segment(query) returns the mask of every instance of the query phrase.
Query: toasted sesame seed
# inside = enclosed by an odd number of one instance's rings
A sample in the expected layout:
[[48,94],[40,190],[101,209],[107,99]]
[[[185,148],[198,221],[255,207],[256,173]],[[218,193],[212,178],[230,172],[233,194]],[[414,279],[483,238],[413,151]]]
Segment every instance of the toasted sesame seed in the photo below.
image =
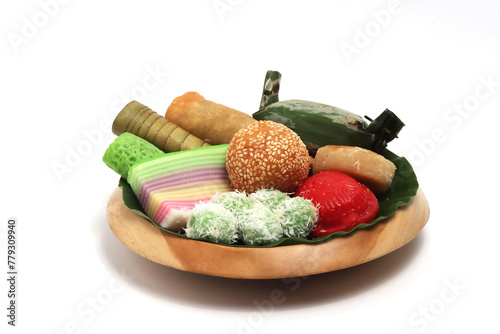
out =
[[230,179],[236,189],[242,191],[252,192],[260,188],[273,188],[288,192],[293,192],[296,186],[302,182],[308,175],[309,169],[309,157],[305,144],[300,140],[299,136],[285,126],[271,121],[258,121],[239,131],[228,146],[227,155],[227,168]]

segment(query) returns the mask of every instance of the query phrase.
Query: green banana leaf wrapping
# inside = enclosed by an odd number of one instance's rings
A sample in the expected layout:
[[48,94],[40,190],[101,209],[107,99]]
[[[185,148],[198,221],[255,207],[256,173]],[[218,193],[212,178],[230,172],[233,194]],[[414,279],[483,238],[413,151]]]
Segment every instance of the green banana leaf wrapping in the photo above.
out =
[[[358,225],[350,230],[338,232],[325,236],[313,239],[297,238],[298,237],[288,238],[284,238],[274,242],[261,246],[251,246],[240,244],[229,245],[226,247],[270,247],[303,244],[315,244],[335,237],[344,235],[355,232],[356,230],[366,228],[393,215],[401,207],[407,204],[416,194],[419,187],[417,178],[411,165],[404,157],[400,157],[385,148],[381,154],[394,163],[397,168],[393,181],[389,190],[384,193],[377,196],[379,203],[379,210],[375,219],[368,223]],[[182,237],[187,238],[184,234],[170,231],[153,222],[146,214],[133,191],[125,179],[121,178],[119,184],[123,191],[123,200],[126,207],[153,224],[158,228],[165,231]]]

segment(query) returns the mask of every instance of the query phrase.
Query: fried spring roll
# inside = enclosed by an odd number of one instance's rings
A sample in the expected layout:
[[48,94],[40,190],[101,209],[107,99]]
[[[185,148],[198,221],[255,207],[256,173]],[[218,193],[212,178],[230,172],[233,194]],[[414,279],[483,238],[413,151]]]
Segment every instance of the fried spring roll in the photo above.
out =
[[242,112],[214,102],[207,100],[197,92],[188,92],[183,95],[175,98],[167,110],[165,116],[166,119],[178,125],[192,134],[202,139],[211,145],[228,144],[238,130],[256,121],[252,116]]

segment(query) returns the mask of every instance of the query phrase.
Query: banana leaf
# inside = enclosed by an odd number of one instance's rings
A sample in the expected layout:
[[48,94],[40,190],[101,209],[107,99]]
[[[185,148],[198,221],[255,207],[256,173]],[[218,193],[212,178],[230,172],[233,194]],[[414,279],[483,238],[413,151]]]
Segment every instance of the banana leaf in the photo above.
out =
[[[381,154],[394,163],[397,168],[393,181],[389,189],[384,193],[377,196],[379,203],[379,210],[376,218],[368,223],[358,225],[347,231],[342,231],[317,238],[305,238],[289,237],[261,246],[251,246],[240,244],[229,245],[226,247],[271,247],[304,244],[312,244],[319,243],[332,238],[345,235],[373,225],[393,215],[401,207],[409,203],[410,199],[415,196],[419,187],[417,178],[411,165],[404,157],[400,157],[385,148]],[[119,185],[123,191],[123,200],[126,207],[153,224],[158,228],[165,231],[182,237],[187,238],[184,234],[170,231],[162,227],[153,221],[148,217],[130,186],[124,178],[120,178]],[[203,243],[209,241],[199,241]]]

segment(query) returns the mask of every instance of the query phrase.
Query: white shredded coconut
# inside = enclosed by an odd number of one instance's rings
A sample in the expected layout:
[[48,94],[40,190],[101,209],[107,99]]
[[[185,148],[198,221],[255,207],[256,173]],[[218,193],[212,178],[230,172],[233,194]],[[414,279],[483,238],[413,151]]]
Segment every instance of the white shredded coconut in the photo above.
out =
[[190,238],[210,241],[223,244],[232,244],[239,240],[248,245],[262,245],[276,241],[286,237],[296,237],[305,238],[311,231],[318,218],[318,210],[311,201],[300,197],[290,197],[281,191],[269,189],[261,189],[247,196],[245,192],[234,191],[216,194],[208,203],[201,202],[195,206],[190,215],[185,229],[186,235]]
[[262,204],[256,203],[253,207],[245,211],[239,225],[240,234],[244,243],[248,245],[261,245],[276,241],[283,237],[283,229],[276,215],[268,208]]
[[300,197],[293,197],[284,202],[282,206],[277,213],[281,220],[285,236],[290,237],[299,237],[303,238],[308,235],[316,222],[318,217],[318,209],[313,205],[311,201]]
[[187,222],[187,227],[185,228],[186,236],[190,238],[210,241],[223,244],[233,244],[238,240],[236,219],[234,215],[220,204],[207,202],[208,203],[200,203],[195,206]]

